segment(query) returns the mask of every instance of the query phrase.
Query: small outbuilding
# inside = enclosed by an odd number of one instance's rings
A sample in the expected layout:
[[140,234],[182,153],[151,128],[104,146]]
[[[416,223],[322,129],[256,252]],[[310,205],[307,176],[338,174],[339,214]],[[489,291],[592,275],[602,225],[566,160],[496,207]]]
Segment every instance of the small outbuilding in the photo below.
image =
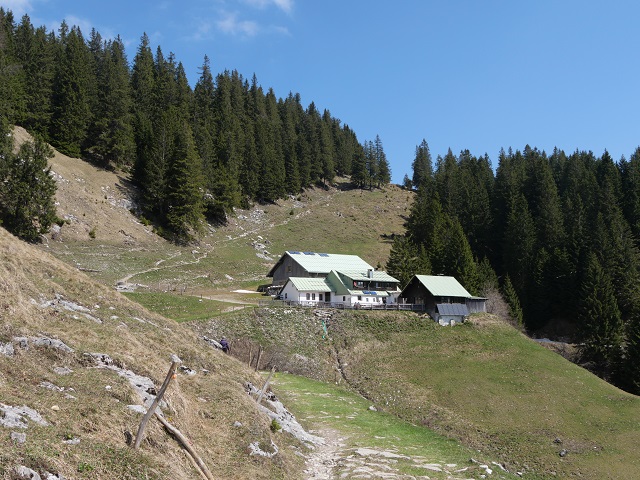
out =
[[[478,297],[473,297],[453,276],[441,276],[415,275],[400,293],[401,300],[405,303],[423,305],[425,310],[434,320],[442,325],[450,325],[463,322],[468,315],[485,309],[484,305],[485,299]],[[473,310],[468,307],[471,303]]]

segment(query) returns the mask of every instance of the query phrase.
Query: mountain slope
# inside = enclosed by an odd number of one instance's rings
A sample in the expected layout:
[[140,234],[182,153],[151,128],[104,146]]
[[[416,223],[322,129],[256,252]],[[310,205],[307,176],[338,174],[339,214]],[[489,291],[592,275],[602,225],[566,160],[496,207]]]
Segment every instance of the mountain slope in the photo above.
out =
[[[198,474],[180,446],[152,418],[140,449],[135,451],[127,445],[127,438],[136,432],[141,416],[127,405],[141,405],[142,400],[124,376],[135,374],[134,381],[143,385],[147,377],[158,387],[168,370],[171,354],[177,354],[189,370],[181,370],[165,395],[168,405],[162,409],[166,417],[192,441],[195,449],[218,478],[296,478],[303,461],[286,446],[299,444],[293,438],[283,434],[275,438],[269,428],[270,420],[246,394],[245,381],[261,386],[261,379],[240,363],[198,339],[189,329],[151,313],[107,287],[97,284],[85,275],[31,246],[21,242],[0,228],[0,424],[0,476],[11,479],[16,466],[24,466],[40,473],[60,474],[67,478],[195,478]],[[273,460],[248,454],[251,442],[266,449],[274,438],[282,452]],[[107,368],[99,368],[108,355],[114,362]],[[16,434],[26,433],[26,439]]]

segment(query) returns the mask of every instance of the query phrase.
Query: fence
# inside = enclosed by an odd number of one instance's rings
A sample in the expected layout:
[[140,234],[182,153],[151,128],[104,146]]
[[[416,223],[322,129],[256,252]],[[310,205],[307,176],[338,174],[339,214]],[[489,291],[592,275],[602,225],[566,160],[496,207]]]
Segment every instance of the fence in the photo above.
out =
[[303,301],[281,300],[272,299],[270,300],[259,300],[259,306],[264,307],[283,307],[288,306],[310,308],[331,308],[343,310],[389,310],[412,311],[425,311],[425,306],[422,304],[396,304],[398,303],[388,304],[382,303],[358,304],[352,305],[352,304],[337,302],[321,302]]

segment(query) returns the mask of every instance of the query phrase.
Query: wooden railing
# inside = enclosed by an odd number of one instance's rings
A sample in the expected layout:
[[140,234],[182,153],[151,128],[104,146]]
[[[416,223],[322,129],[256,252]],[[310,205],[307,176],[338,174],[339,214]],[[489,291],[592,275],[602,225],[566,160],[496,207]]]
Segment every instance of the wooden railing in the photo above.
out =
[[355,305],[339,302],[323,302],[303,301],[281,300],[272,299],[270,300],[259,300],[259,306],[264,307],[284,307],[289,306],[294,307],[317,308],[331,308],[343,310],[347,309],[354,310],[391,310],[414,311],[425,311],[424,304],[403,304],[367,303]]

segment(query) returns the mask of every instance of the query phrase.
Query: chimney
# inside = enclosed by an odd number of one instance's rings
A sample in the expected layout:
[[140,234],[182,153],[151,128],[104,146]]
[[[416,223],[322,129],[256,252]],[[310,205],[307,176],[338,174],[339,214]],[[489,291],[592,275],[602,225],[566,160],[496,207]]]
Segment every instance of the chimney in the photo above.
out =
[[371,279],[373,278],[373,269],[368,269],[367,274],[368,278]]

